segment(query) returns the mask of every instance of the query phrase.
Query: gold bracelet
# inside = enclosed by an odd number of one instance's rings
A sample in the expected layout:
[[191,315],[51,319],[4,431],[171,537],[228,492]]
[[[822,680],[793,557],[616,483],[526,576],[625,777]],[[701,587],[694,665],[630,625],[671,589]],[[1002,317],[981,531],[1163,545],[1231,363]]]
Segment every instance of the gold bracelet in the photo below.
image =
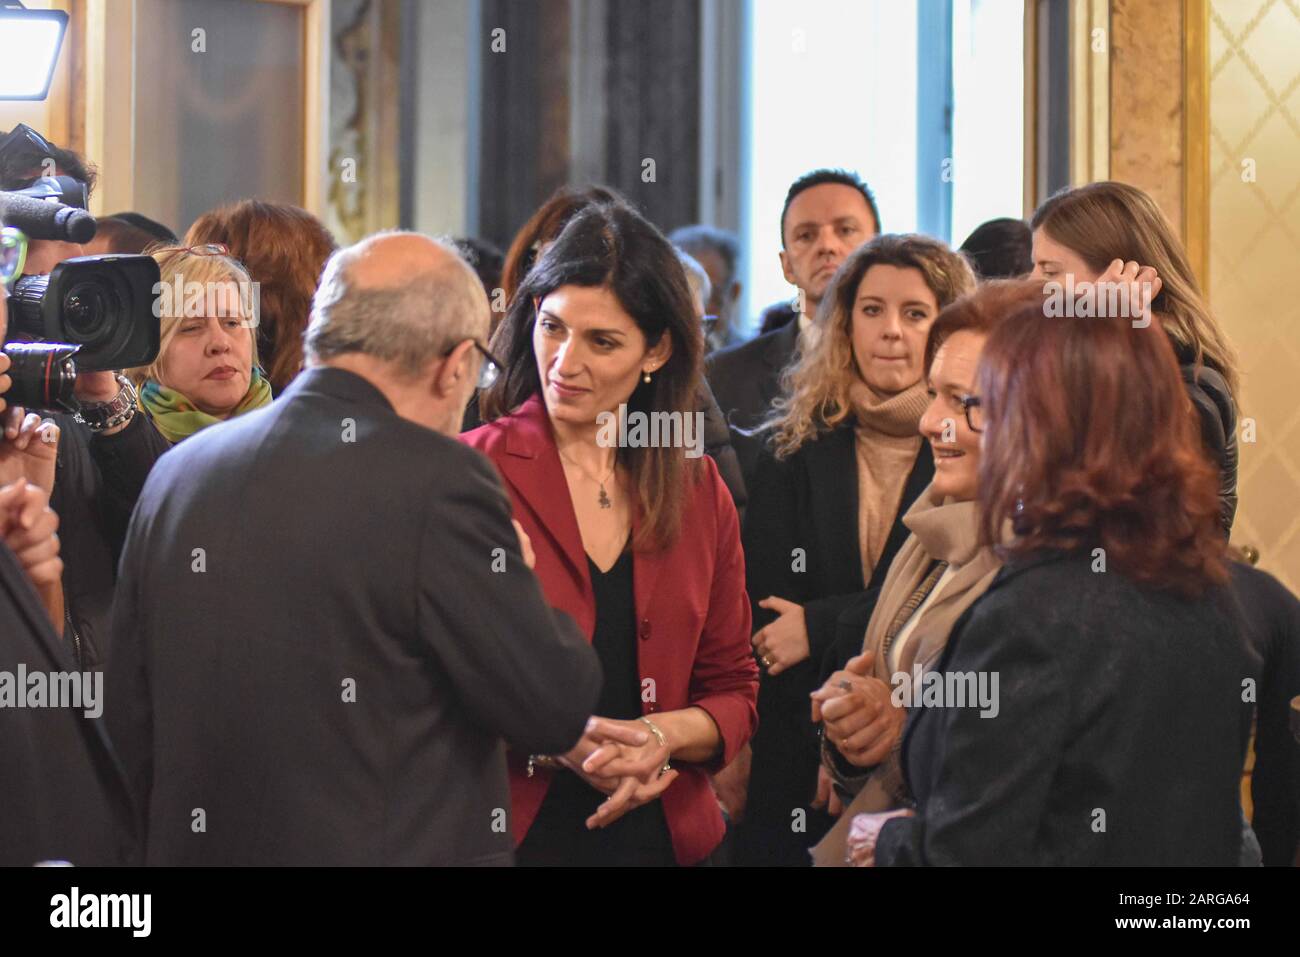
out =
[[[647,717],[642,716],[638,719],[645,724],[651,731],[654,735],[658,743],[662,747],[667,747],[668,743],[667,739],[662,730]],[[669,760],[665,760],[664,764],[659,771],[658,777],[661,776],[672,768]]]

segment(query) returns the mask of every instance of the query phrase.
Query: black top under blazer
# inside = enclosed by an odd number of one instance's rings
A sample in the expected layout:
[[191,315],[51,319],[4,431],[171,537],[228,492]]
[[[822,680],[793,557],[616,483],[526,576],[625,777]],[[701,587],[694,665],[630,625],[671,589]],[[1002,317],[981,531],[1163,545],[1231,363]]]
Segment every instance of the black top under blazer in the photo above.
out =
[[1243,681],[1253,673],[1226,588],[1214,588],[1194,602],[1138,584],[1113,568],[1094,572],[1091,549],[1074,553],[1046,553],[1004,566],[984,595],[958,621],[935,672],[973,672],[999,675],[998,714],[985,719],[977,708],[913,708],[904,732],[901,755],[917,815],[887,821],[874,851],[877,865],[1237,865],[1243,832],[1239,788],[1252,709],[1243,698]]
[[571,618],[548,608],[537,580],[523,563],[506,493],[492,464],[474,449],[399,416],[381,392],[364,378],[334,367],[303,372],[272,405],[202,431],[161,457],[144,488],[124,548],[114,621],[115,650],[106,679],[106,716],[146,822],[146,863],[166,865],[417,865],[508,864],[513,859],[505,743],[523,753],[562,753],[576,744],[600,692],[599,659]]

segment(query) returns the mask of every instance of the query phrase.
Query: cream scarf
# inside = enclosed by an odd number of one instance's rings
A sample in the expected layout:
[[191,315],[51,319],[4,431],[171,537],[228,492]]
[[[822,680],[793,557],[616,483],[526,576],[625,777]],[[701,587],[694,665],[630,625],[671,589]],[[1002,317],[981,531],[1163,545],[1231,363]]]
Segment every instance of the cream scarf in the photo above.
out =
[[[947,561],[954,572],[913,628],[899,658],[899,670],[910,675],[915,664],[927,670],[940,655],[957,620],[988,588],[1002,564],[991,548],[978,545],[978,507],[975,501],[957,502],[950,499],[937,503],[932,499],[932,487],[927,486],[902,521],[912,532],[891,564],[866,631],[863,651],[875,651],[873,675],[892,687],[885,636],[891,622],[922,582],[935,559]],[[870,777],[825,837],[812,851],[817,866],[844,866],[845,841],[853,815],[883,811],[900,806],[906,797],[897,744],[888,757],[870,773]]]

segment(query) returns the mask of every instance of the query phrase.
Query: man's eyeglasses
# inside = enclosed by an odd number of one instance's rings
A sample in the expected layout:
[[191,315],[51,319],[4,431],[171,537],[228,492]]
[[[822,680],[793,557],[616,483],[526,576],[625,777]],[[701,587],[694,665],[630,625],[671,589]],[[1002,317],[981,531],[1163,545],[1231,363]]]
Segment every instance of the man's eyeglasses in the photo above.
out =
[[[475,347],[481,354],[483,358],[476,387],[480,390],[485,390],[489,388],[498,380],[503,369],[503,364],[492,355],[485,346],[476,339],[472,340]],[[443,356],[448,356],[460,345],[458,344],[447,351]]]
[[6,227],[0,229],[0,282],[7,290],[22,273],[27,253],[28,241],[26,235],[16,228]]

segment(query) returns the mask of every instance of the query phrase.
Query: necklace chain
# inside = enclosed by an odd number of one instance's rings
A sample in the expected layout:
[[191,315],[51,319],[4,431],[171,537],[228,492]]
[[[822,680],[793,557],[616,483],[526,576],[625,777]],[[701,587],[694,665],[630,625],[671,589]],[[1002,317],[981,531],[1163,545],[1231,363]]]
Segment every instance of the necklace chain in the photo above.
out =
[[604,480],[600,479],[588,472],[586,468],[569,456],[557,446],[557,451],[560,456],[580,471],[584,476],[598,484],[599,488],[598,504],[602,508],[612,508],[612,502],[607,492],[605,484],[614,473],[617,466],[616,458]]

